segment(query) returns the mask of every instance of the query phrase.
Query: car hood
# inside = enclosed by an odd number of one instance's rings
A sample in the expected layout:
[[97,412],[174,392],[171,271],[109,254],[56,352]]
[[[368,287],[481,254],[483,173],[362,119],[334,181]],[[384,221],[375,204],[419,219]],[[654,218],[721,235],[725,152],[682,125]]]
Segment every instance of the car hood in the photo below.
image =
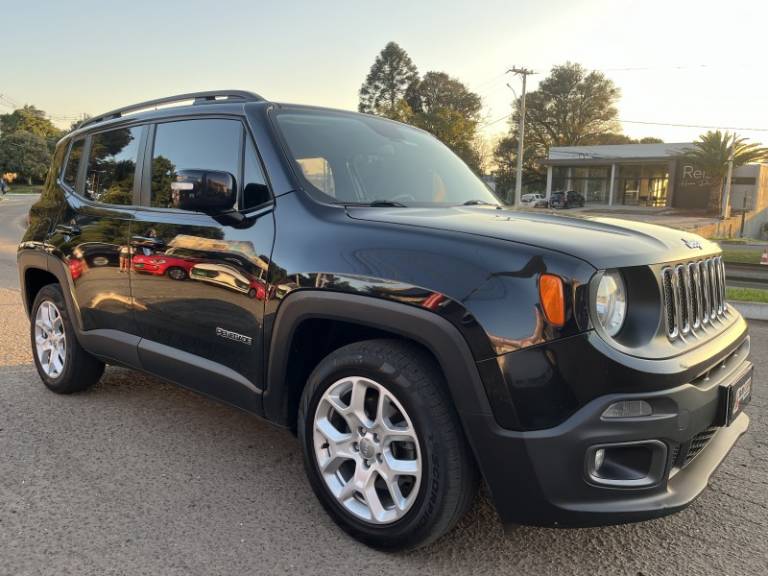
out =
[[456,232],[489,237],[548,249],[575,256],[600,269],[658,263],[699,257],[720,251],[719,246],[695,234],[662,226],[615,218],[567,216],[553,213],[498,209],[490,207],[443,207],[425,208],[347,207],[348,215],[354,219]]

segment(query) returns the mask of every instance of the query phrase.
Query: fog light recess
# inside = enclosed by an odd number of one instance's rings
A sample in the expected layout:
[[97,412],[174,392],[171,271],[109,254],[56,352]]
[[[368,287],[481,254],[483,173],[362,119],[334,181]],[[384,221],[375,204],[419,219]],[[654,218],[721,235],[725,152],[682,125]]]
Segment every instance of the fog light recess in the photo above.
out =
[[623,400],[612,404],[602,413],[602,418],[607,419],[615,419],[638,418],[647,417],[653,414],[652,406],[646,400]]
[[657,484],[663,477],[666,466],[667,452],[666,444],[656,440],[647,440],[638,442],[593,446],[587,451],[586,462],[587,472],[590,482],[606,486],[630,488],[648,487]]

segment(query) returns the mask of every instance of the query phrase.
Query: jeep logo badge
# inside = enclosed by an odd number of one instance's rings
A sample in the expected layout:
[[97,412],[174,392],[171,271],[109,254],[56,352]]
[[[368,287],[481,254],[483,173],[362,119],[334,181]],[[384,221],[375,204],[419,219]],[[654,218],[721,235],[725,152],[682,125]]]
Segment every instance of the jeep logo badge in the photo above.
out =
[[699,250],[703,249],[703,248],[701,244],[698,240],[688,240],[684,238],[681,238],[682,242],[686,245],[687,248],[692,249],[699,249]]

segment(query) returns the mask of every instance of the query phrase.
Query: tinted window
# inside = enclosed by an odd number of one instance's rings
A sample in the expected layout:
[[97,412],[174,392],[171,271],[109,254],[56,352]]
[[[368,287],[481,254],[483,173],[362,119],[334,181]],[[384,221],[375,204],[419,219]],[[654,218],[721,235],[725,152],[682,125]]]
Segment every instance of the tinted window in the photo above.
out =
[[74,188],[76,182],[78,170],[83,151],[84,139],[74,141],[71,147],[66,166],[63,179],[65,183]]
[[270,197],[264,174],[260,165],[256,150],[250,138],[246,137],[244,165],[243,209],[246,209],[264,204],[269,201]]
[[287,110],[277,114],[277,121],[293,156],[313,190],[326,196],[329,200],[344,203],[368,203],[374,201],[391,201],[407,205],[462,204],[471,200],[499,204],[489,189],[467,166],[462,160],[431,135],[408,126],[371,116],[302,110]]
[[123,205],[129,205],[133,203],[133,191],[138,151],[142,127],[135,127],[113,130],[92,135],[87,172],[85,195],[92,200],[108,204]]
[[151,205],[155,207],[175,208],[170,184],[176,180],[176,172],[184,170],[199,170],[228,172],[237,180],[239,173],[240,156],[243,128],[239,121],[218,119],[201,119],[158,124],[156,128],[152,165]]

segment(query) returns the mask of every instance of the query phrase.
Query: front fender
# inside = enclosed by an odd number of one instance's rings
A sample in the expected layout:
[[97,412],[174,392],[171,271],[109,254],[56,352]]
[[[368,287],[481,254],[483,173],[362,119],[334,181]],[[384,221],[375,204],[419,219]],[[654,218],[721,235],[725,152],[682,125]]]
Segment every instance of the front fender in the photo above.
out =
[[267,386],[263,398],[265,416],[280,424],[288,423],[288,407],[290,390],[285,386],[292,340],[297,328],[307,319],[324,319],[351,322],[393,333],[417,342],[433,353],[442,369],[451,396],[459,414],[492,414],[489,402],[468,344],[456,327],[446,319],[426,309],[373,297],[318,290],[297,290],[287,296],[278,309],[272,334],[269,356]]

